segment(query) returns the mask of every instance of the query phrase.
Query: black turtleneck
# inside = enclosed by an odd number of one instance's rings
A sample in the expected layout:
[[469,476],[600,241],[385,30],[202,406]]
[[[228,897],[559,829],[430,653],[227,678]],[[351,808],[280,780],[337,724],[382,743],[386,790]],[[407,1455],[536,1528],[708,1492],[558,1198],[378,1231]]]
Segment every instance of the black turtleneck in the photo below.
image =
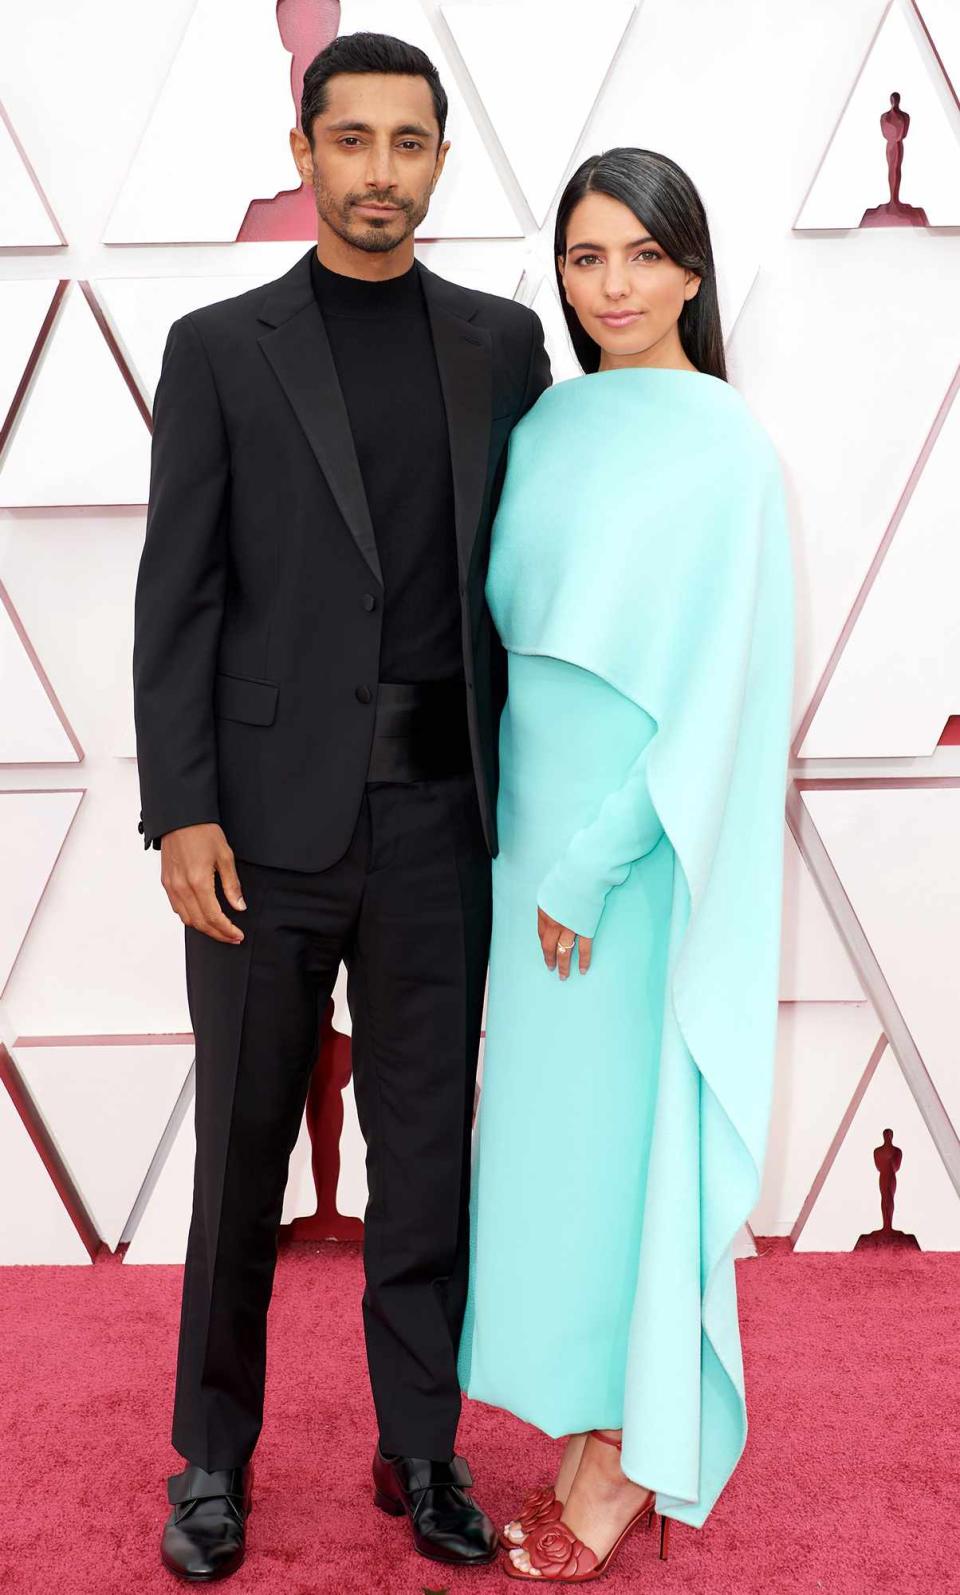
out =
[[312,284],[323,317],[348,413],[385,582],[379,677],[383,682],[422,682],[463,676],[453,487],[446,416],[426,305],[416,263],[402,275],[378,282],[338,274],[322,264],[314,250],[311,255]]

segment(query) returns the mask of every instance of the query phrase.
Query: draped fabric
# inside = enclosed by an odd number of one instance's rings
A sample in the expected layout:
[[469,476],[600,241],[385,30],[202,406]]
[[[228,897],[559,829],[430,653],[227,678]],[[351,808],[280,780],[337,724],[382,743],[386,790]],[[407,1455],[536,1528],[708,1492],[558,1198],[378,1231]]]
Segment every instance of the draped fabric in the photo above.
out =
[[[732,1246],[759,1195],[771,1105],[780,946],[784,803],[793,671],[793,580],[783,478],[774,446],[737,391],[718,378],[683,370],[631,368],[599,372],[557,384],[544,393],[511,434],[506,479],[494,528],[486,596],[506,649],[560,658],[595,673],[642,708],[657,724],[643,757],[647,791],[675,855],[661,1047],[636,1291],[631,1317],[622,1460],[626,1473],[657,1492],[657,1509],[700,1527],[744,1450],[747,1422]],[[671,1311],[657,1312],[669,1292]]]

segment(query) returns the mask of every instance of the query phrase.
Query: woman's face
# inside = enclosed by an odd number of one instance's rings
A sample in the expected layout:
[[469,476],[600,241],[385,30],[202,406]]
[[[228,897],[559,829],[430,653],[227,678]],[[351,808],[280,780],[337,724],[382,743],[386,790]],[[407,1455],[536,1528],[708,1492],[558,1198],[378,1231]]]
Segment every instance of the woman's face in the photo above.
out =
[[672,260],[627,205],[602,193],[589,193],[574,207],[567,226],[566,257],[558,260],[566,297],[587,332],[609,357],[604,364],[627,363],[633,356],[645,354],[673,359],[681,348],[676,324],[685,302],[698,292],[701,278]]

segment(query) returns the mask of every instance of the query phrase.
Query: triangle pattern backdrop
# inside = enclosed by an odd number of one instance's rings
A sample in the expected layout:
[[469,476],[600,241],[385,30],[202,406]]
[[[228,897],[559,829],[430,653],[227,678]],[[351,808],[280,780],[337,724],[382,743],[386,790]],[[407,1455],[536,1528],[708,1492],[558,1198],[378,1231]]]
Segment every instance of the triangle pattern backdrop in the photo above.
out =
[[0,582],[0,678],[3,694],[3,714],[0,718],[0,764],[42,764],[75,762],[82,757],[82,752],[18,618],[4,587]]
[[801,746],[800,757],[826,758],[930,756],[950,715],[960,711],[960,623],[957,612],[957,594],[960,589],[960,545],[956,510],[960,499],[960,405],[955,396],[958,382],[956,378],[950,408],[914,487]]
[[445,0],[441,8],[499,140],[516,175],[538,226],[542,226],[598,93],[635,10],[634,0],[594,0],[590,7],[589,27],[554,26],[538,0],[517,0],[491,7],[480,7],[467,0]]
[[[193,1044],[145,1044],[115,1038],[77,1038],[76,1044],[62,1041],[47,1044],[23,1041],[12,1049],[16,1064],[100,1237],[110,1248],[115,1250],[194,1057]],[[100,1104],[97,1116],[90,1116],[84,1108],[92,1097]]]
[[58,228],[52,220],[38,186],[29,170],[7,118],[0,107],[0,193],[4,202],[0,206],[0,248],[18,248],[59,246],[63,241]]
[[145,504],[149,485],[150,436],[135,401],[80,286],[72,282],[51,328],[5,452],[0,483],[0,507]]
[[3,882],[3,914],[0,918],[0,998],[34,916],[83,796],[83,791],[0,791],[0,878]]
[[960,782],[950,785],[921,785],[847,790],[806,790],[802,796],[838,873],[845,892],[880,965],[894,999],[954,1127],[960,1126],[960,1070],[957,1066],[956,954],[960,939]]

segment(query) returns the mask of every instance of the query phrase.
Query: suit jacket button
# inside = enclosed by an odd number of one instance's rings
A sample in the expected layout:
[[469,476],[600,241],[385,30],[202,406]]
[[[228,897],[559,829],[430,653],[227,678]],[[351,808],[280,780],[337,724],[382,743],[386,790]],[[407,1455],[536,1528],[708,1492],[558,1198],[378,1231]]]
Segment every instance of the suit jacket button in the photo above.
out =
[[358,685],[355,690],[355,695],[358,701],[364,704],[369,704],[372,700],[372,693],[369,687],[365,685]]
[[362,600],[363,607],[366,611],[371,612],[376,608],[376,598],[374,594],[368,593],[364,593]]

